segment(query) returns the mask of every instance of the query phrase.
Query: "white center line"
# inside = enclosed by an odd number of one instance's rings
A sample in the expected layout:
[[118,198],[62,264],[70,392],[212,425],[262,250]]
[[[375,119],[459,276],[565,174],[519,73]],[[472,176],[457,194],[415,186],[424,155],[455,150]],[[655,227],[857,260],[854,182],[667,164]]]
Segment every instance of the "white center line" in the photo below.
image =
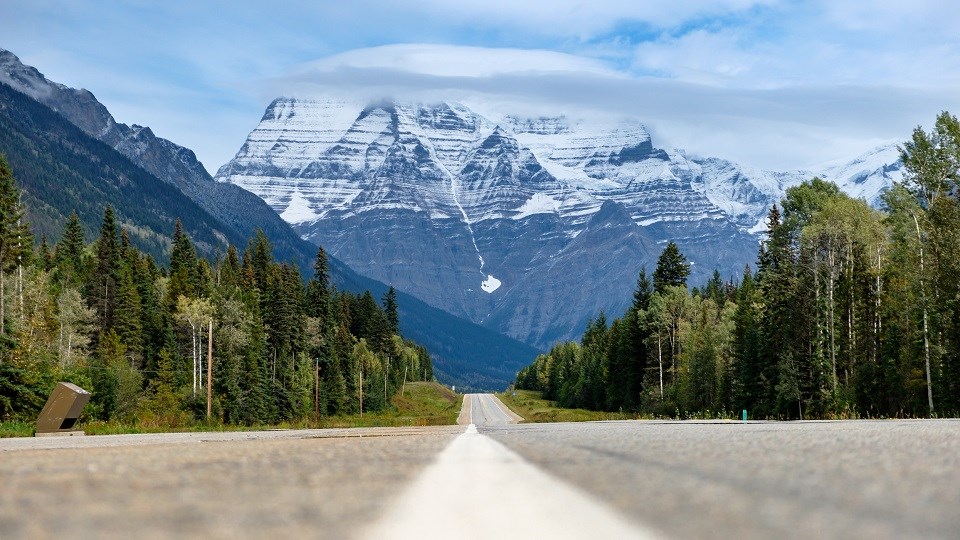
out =
[[365,538],[389,538],[419,540],[426,538],[496,538],[500,539],[563,538],[663,538],[660,534],[628,521],[592,497],[546,474],[495,440],[477,432],[476,425],[470,424],[465,432],[457,437],[417,479],[392,507],[366,533]]

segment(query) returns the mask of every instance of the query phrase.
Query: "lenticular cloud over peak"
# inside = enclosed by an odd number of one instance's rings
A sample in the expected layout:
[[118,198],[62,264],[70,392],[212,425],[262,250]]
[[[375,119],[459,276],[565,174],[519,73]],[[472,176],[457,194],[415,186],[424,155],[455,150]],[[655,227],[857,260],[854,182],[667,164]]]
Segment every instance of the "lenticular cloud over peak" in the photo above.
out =
[[398,44],[350,50],[308,63],[299,71],[301,75],[314,74],[318,76],[343,69],[364,70],[389,70],[441,77],[488,77],[502,74],[519,73],[546,73],[571,72],[616,77],[620,75],[600,61],[584,57],[547,50],[419,44]]

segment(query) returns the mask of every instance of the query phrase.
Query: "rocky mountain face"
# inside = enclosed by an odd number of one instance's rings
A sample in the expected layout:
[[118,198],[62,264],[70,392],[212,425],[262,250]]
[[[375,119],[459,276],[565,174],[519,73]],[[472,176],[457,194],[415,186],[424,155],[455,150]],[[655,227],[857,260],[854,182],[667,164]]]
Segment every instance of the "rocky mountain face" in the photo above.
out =
[[[6,154],[24,190],[24,200],[33,229],[51,239],[57,239],[70,212],[76,210],[90,232],[97,229],[105,204],[112,204],[134,240],[141,248],[163,261],[169,254],[169,239],[175,219],[180,218],[203,254],[210,256],[224,253],[229,243],[243,247],[257,228],[262,228],[272,242],[278,259],[296,262],[308,276],[318,247],[304,240],[259,197],[232,184],[215,183],[190,150],[155,136],[149,128],[118,123],[92,93],[49,81],[35,68],[22,64],[14,54],[0,49],[0,153]],[[426,346],[434,357],[435,372],[442,381],[467,389],[486,390],[502,389],[514,379],[517,370],[535,357],[537,349],[428,305],[401,291],[398,296],[402,331],[404,335]],[[334,257],[330,261],[332,278],[339,288],[356,292],[369,290],[380,299],[388,285],[357,273]]]
[[[155,135],[149,127],[117,123],[105,106],[88,90],[71,88],[49,80],[34,67],[25,65],[11,52],[0,49],[0,82],[52,109],[91,137],[106,144],[158,179],[176,187],[206,211],[242,238],[250,238],[259,226],[274,243],[281,260],[295,260],[306,263],[314,256],[315,249],[303,245],[298,237],[262,200],[235,186],[215,182],[191,150]],[[208,251],[225,250],[225,245],[211,246]]]
[[[414,294],[430,304],[541,348],[580,334],[587,319],[602,310],[618,316],[626,306],[641,267],[651,271],[666,241],[674,240],[693,263],[692,284],[701,283],[718,268],[724,276],[738,275],[755,257],[765,215],[787,188],[815,175],[810,171],[771,172],[746,168],[723,159],[691,157],[682,151],[657,148],[641,123],[631,120],[588,121],[568,118],[484,117],[461,103],[412,104],[386,100],[365,105],[332,99],[279,98],[269,105],[261,121],[234,158],[217,172],[216,181],[237,185],[260,196],[306,239],[324,246],[360,272]],[[872,202],[899,172],[895,147],[883,147],[850,163],[832,165],[817,173]]]

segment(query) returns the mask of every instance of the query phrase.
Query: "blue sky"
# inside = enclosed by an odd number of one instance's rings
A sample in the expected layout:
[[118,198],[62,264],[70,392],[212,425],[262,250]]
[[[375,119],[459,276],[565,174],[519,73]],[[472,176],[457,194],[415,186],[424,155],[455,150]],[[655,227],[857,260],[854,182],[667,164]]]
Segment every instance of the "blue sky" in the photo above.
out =
[[56,81],[92,91],[121,122],[148,125],[159,135],[195,150],[211,173],[233,156],[271,99],[279,95],[330,94],[427,100],[452,99],[503,112],[580,116],[619,114],[640,118],[652,130],[656,144],[772,169],[811,167],[828,160],[850,158],[880,143],[906,138],[917,124],[929,125],[940,110],[960,111],[960,1],[820,1],[736,0],[608,1],[552,0],[284,2],[190,1],[139,2],[6,0],[0,6],[0,45]]

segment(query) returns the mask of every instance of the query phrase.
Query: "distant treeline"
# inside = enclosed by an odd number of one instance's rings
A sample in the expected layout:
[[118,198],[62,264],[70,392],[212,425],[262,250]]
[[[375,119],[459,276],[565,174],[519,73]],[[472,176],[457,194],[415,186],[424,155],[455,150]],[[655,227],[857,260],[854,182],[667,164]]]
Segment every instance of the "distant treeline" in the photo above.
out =
[[563,406],[605,410],[623,410],[680,417],[748,414],[760,418],[828,418],[839,417],[956,416],[960,411],[960,122],[944,111],[930,133],[918,127],[901,151],[905,177],[883,195],[884,208],[881,212],[840,192],[836,185],[816,178],[788,190],[783,200],[768,213],[766,237],[760,246],[755,275],[748,266],[739,280],[724,281],[718,273],[704,287],[687,290],[687,261],[672,242],[661,255],[651,282],[642,271],[630,310],[609,325],[603,314],[590,323],[580,343],[561,343],[518,374],[516,387],[540,391]]
[[[57,381],[69,381],[93,392],[87,415],[98,419],[172,426],[189,423],[206,416],[208,368],[212,367],[213,414],[217,421],[241,424],[271,423],[340,414],[383,409],[404,381],[433,380],[432,366],[429,352],[399,336],[396,293],[389,288],[380,306],[369,292],[359,295],[337,290],[331,285],[326,254],[319,249],[313,278],[305,284],[295,265],[275,262],[269,240],[259,231],[241,254],[234,246],[213,263],[200,257],[178,221],[172,235],[169,268],[160,268],[152,257],[132,247],[126,230],[119,230],[112,207],[105,208],[98,239],[85,245],[83,227],[74,213],[56,245],[32,239],[19,202],[19,192],[8,164],[0,155],[0,419],[33,420]],[[211,327],[213,359],[209,367],[208,338]]]

